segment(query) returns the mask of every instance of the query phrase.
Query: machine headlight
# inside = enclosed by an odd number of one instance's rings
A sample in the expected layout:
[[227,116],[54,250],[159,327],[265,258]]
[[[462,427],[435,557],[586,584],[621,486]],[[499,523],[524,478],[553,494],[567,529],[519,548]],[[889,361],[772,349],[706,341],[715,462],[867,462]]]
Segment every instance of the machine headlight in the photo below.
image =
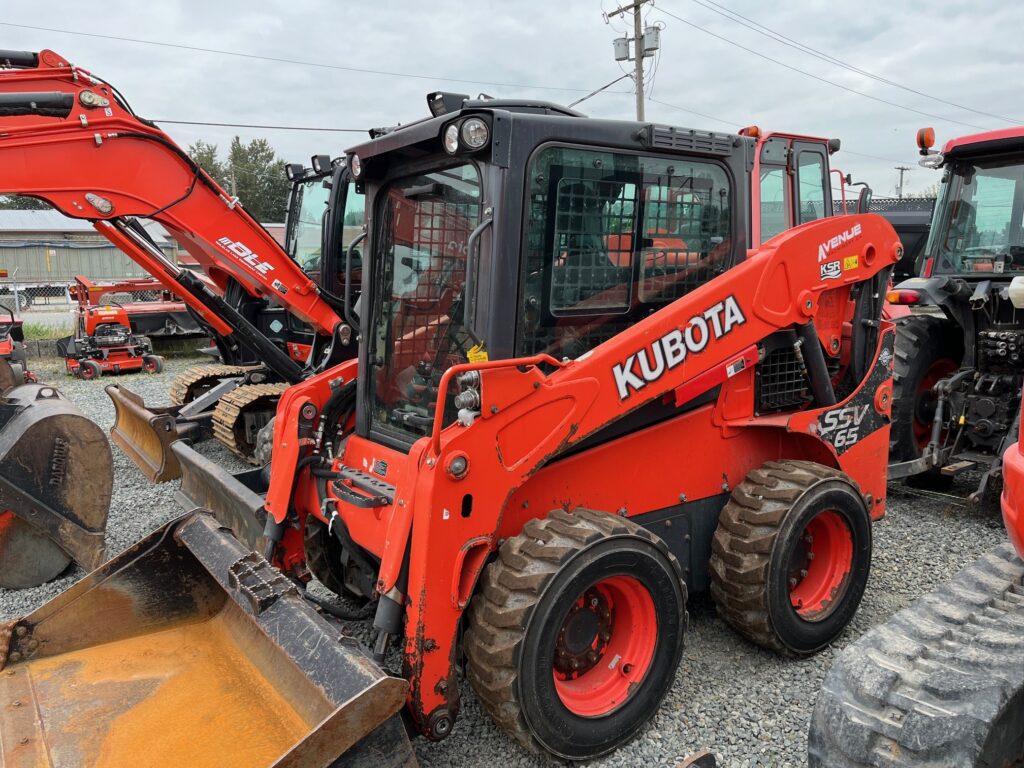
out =
[[361,161],[358,155],[352,155],[349,162],[348,166],[351,173],[354,178],[359,178],[362,172]]
[[450,154],[455,154],[459,148],[459,126],[456,124],[450,124],[445,130],[443,138],[444,150]]
[[485,146],[489,138],[489,130],[486,122],[479,118],[470,118],[462,123],[461,132],[461,137],[464,144],[468,147],[475,150]]

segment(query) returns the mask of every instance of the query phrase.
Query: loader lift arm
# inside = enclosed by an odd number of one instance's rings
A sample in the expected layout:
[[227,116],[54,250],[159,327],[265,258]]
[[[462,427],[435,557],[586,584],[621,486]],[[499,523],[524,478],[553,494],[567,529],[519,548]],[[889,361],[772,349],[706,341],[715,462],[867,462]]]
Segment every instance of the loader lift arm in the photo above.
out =
[[222,294],[233,279],[251,296],[281,304],[329,343],[342,324],[339,299],[322,292],[258,223],[156,125],[135,115],[113,87],[82,69],[74,67],[53,51],[45,51],[3,56],[16,67],[0,71],[0,158],[5,170],[0,192],[40,197],[69,217],[90,219],[98,231],[179,296],[220,336],[248,344],[284,381],[295,382],[301,378],[300,368],[209,288],[201,278],[167,260],[133,221],[134,217],[156,220],[194,257]]

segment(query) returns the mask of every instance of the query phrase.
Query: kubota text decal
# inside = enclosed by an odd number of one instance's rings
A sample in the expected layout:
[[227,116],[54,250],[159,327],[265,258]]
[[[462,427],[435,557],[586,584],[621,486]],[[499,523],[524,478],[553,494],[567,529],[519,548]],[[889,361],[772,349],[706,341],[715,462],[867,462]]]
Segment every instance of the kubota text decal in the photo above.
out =
[[624,400],[649,383],[658,380],[665,372],[673,369],[682,363],[688,355],[701,353],[712,339],[717,340],[730,332],[735,327],[744,323],[745,318],[735,298],[731,296],[717,303],[701,314],[691,317],[683,330],[675,329],[666,334],[651,345],[628,357],[624,362],[613,367],[613,374],[620,400]]

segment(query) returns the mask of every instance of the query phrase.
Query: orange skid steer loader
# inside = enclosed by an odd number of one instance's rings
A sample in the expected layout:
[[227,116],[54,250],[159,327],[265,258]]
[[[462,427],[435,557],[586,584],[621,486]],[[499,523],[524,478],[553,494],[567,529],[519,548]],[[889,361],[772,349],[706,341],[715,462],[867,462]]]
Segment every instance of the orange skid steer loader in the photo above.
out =
[[[89,752],[85,762],[114,764],[141,742],[173,763],[176,739],[191,744],[204,710],[176,693],[198,678],[219,720],[210,754],[189,754],[191,765],[252,762],[311,766],[393,736],[399,706],[417,731],[436,741],[454,732],[460,704],[459,666],[498,725],[527,749],[578,761],[607,753],[633,737],[657,711],[681,660],[688,594],[709,590],[725,619],[753,642],[796,657],[814,653],[839,636],[858,608],[871,564],[871,520],[884,515],[893,331],[880,317],[888,275],[902,250],[892,228],[876,215],[809,222],[748,250],[749,181],[756,139],[629,122],[590,120],[560,106],[433,94],[430,117],[386,133],[348,152],[347,166],[366,195],[367,219],[359,316],[360,356],[288,387],[277,406],[268,488],[250,473],[241,482],[179,441],[172,448],[185,467],[180,498],[193,511],[107,564],[71,591],[11,625],[4,680],[48,703],[33,714],[3,712],[3,749],[26,738],[39,755],[49,739]],[[315,575],[326,587],[365,604],[376,634],[372,656],[344,638],[308,602],[302,586]],[[646,236],[647,202],[684,198],[693,222],[681,237],[656,244]],[[153,665],[132,675],[108,663],[111,652]],[[379,672],[390,649],[400,654],[400,678]],[[309,686],[330,693],[347,684],[347,694],[313,701]],[[82,712],[94,711],[87,738],[80,731]],[[143,654],[163,641],[175,652]],[[225,659],[208,676],[210,653]]]

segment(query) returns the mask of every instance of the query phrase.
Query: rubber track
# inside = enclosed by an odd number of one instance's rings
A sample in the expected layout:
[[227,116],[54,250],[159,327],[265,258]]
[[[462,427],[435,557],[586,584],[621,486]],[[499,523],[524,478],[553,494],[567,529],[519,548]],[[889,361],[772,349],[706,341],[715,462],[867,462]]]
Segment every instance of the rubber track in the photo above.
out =
[[843,652],[828,673],[812,716],[809,738],[809,755],[811,767],[846,768],[869,766],[876,768],[954,766],[965,768],[976,765],[977,755],[993,718],[1012,696],[1024,692],[1024,565],[1008,543],[987,554],[940,588],[897,613],[886,623],[871,630]]
[[[546,519],[534,519],[526,523],[520,535],[510,538],[500,547],[498,559],[486,567],[469,609],[469,618],[463,644],[467,660],[467,677],[485,709],[501,728],[532,753],[547,754],[531,733],[523,716],[516,683],[518,658],[526,624],[543,591],[555,573],[582,548],[603,538],[614,536],[633,535],[650,541],[669,559],[678,576],[685,606],[688,595],[680,566],[663,541],[642,527],[620,516],[578,508],[571,513],[555,509]],[[688,618],[684,610],[684,628]]]
[[710,592],[723,619],[746,638],[762,646],[786,655],[794,655],[779,640],[769,618],[766,586],[771,553],[783,519],[800,496],[813,485],[824,480],[841,479],[852,482],[848,476],[835,469],[814,462],[793,460],[767,463],[751,472],[735,489],[722,511],[712,544]]
[[191,389],[197,384],[208,378],[218,379],[230,376],[241,375],[252,368],[243,366],[217,365],[205,365],[191,368],[175,377],[170,387],[170,397],[173,405],[182,405],[192,398],[187,397]]
[[261,399],[268,407],[273,407],[280,396],[288,387],[288,383],[241,385],[221,398],[213,410],[212,419],[214,437],[231,451],[251,464],[258,464],[251,450],[247,450],[237,443],[234,427],[245,411],[251,409],[256,405],[261,405]]

